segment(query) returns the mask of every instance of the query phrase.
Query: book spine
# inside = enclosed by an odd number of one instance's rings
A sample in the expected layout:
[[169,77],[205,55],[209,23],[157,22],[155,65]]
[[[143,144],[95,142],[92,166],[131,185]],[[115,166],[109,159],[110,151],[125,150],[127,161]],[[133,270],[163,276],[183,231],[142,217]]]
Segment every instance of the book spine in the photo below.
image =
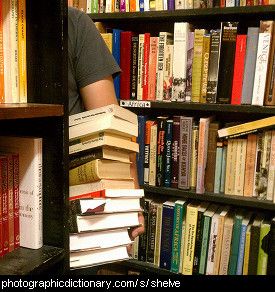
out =
[[197,169],[198,161],[198,152],[199,134],[199,127],[197,121],[195,121],[192,126],[192,137],[191,152],[190,171],[190,187],[194,189],[196,188]]
[[243,81],[244,63],[245,59],[246,45],[246,40],[247,36],[245,35],[237,35],[236,47],[235,58],[234,68],[233,79],[233,83],[231,100],[231,104],[241,105],[241,98]]
[[219,271],[219,275],[227,275],[229,259],[230,255],[230,251],[232,234],[232,225],[228,225],[228,227],[225,222],[224,232],[223,235],[223,239],[221,255]]
[[271,226],[270,222],[265,222],[265,221],[261,224],[260,233],[260,240],[259,249],[258,260],[257,271],[257,275],[266,275],[267,271],[268,253],[268,242],[266,239],[269,235],[271,227]]
[[194,42],[193,62],[192,77],[191,99],[192,102],[200,102],[200,96],[201,82],[202,62],[203,41],[203,37],[205,33],[205,29],[195,29]]
[[144,156],[144,184],[149,184],[149,167],[150,149],[150,140],[151,128],[155,121],[149,120],[150,121],[146,121],[145,131],[145,135]]
[[173,124],[173,120],[167,120],[166,137],[165,141],[166,145],[165,150],[166,148],[165,161],[165,167],[164,182],[164,186],[166,187],[170,187],[171,183],[171,169],[172,151],[172,136]]
[[231,103],[234,67],[232,64],[234,64],[236,47],[237,31],[238,26],[238,22],[222,22],[221,27],[222,32],[221,41],[220,63],[219,68],[219,80],[217,90],[217,103]]
[[164,62],[163,81],[163,100],[166,101],[170,101],[172,96],[172,78],[173,56],[173,45],[166,45],[165,47]]
[[[121,36],[121,30],[117,29],[113,29],[113,55],[118,65],[120,66],[120,54]],[[121,98],[120,97],[120,75],[119,75],[114,78],[114,83],[115,91],[117,99]]]
[[138,71],[137,90],[137,98],[138,100],[142,100],[143,98],[143,78],[144,60],[144,44],[145,34],[139,34],[139,39],[138,58]]
[[164,186],[165,163],[165,151],[166,153],[165,145],[165,141],[167,122],[167,118],[163,117],[158,117],[157,120],[157,157],[156,176],[156,186],[160,187]]
[[194,31],[188,33],[188,39],[187,58],[187,63],[186,67],[187,67],[186,78],[185,101],[190,103],[191,99],[192,79],[193,63],[194,42]]
[[148,76],[149,66],[149,61],[150,43],[150,33],[145,33],[144,36],[144,45],[143,70],[143,93],[142,98],[143,100],[147,100],[148,98],[148,82],[149,74]]
[[220,30],[211,30],[211,36],[210,53],[209,68],[208,72],[207,91],[206,102],[209,103],[216,103],[217,95],[217,89],[218,81],[219,73],[218,75],[219,70],[220,54],[221,37],[221,33]]
[[260,226],[256,226],[252,225],[251,228],[251,238],[250,249],[249,258],[248,275],[256,275],[257,273],[258,256],[259,248]]
[[171,170],[171,187],[173,187],[177,188],[178,186],[178,179],[179,159],[179,151],[180,131],[180,116],[174,116],[173,121],[173,128],[172,133],[173,131],[172,147],[172,151]]
[[144,222],[146,225],[145,232],[139,236],[139,245],[138,256],[138,260],[147,262],[146,261],[147,245],[148,228],[149,222],[150,200],[150,199],[145,198],[144,203],[144,208],[143,206],[144,212],[143,211],[144,218]]
[[229,140],[224,140],[223,146],[222,157],[222,164],[221,175],[220,192],[223,193],[224,193],[225,189],[225,185],[226,171],[227,157],[228,141]]
[[201,249],[200,257],[199,270],[199,274],[201,275],[205,275],[207,257],[208,251],[209,235],[210,231],[211,218],[207,216],[204,216],[203,223],[203,231]]
[[275,182],[274,184],[275,176],[275,130],[272,130],[271,146],[270,153],[270,158],[268,174],[267,194],[267,200],[269,200],[274,201],[274,193],[273,193]]
[[5,97],[4,78],[5,74],[4,61],[3,42],[3,13],[2,4],[2,0],[0,0],[0,103],[4,103],[5,101]]
[[148,118],[147,116],[140,116],[139,114],[138,119],[138,135],[136,139],[136,143],[138,143],[139,147],[139,151],[136,155],[136,160],[138,176],[139,185],[142,185],[144,182],[144,156],[145,150],[145,128],[146,122]]
[[159,268],[160,262],[160,253],[161,241],[162,223],[163,204],[161,203],[160,203],[157,208],[157,214],[156,231],[155,242],[154,259],[154,265],[158,266]]
[[150,37],[150,47],[149,60],[148,79],[148,100],[155,100],[156,79],[156,67],[157,63],[158,43],[158,37]]
[[247,227],[246,225],[242,225],[241,228],[240,239],[238,255],[238,258],[236,271],[236,275],[242,275],[243,269],[243,265],[244,257],[245,247],[246,235]]
[[239,196],[243,196],[244,194],[244,184],[245,168],[245,164],[247,144],[247,139],[237,139],[237,149],[236,166],[235,179],[234,194]]
[[221,140],[217,140],[216,158],[215,169],[214,187],[213,193],[219,193],[220,191],[221,180],[222,166],[222,161],[223,145],[223,141]]
[[263,140],[264,136],[263,132],[259,132],[257,136],[257,143],[256,154],[256,158],[254,172],[254,178],[253,193],[253,197],[258,197],[259,187],[260,173],[262,164],[263,148]]
[[179,155],[178,188],[185,189],[189,189],[190,187],[190,176],[191,152],[192,132],[193,118],[191,117],[186,117],[182,116],[180,120],[180,136]]
[[11,155],[7,155],[7,163],[8,171],[7,175],[8,181],[8,190],[7,188],[8,194],[8,225],[9,243],[9,252],[13,251],[14,249],[14,202],[13,183],[13,156]]
[[131,63],[130,80],[131,84],[130,91],[131,92],[130,99],[137,99],[137,83],[138,65],[138,36],[132,36],[131,39]]
[[150,263],[154,263],[154,259],[155,243],[156,230],[157,212],[157,204],[156,204],[153,202],[150,203],[149,211],[148,230],[147,251],[146,260],[146,261]]
[[98,160],[92,160],[94,161],[90,161],[90,162],[70,170],[69,173],[69,185],[75,185],[93,181],[100,179],[98,168]]
[[150,146],[149,165],[149,185],[154,186],[156,186],[156,174],[157,156],[157,124],[153,124],[151,128],[150,139]]
[[200,103],[206,103],[207,88],[208,74],[209,64],[210,40],[211,34],[204,34],[203,41],[202,63],[201,78],[200,100]]
[[248,225],[245,237],[245,249],[244,253],[243,264],[242,275],[247,275],[248,273],[249,254],[250,250],[251,231],[251,224],[250,226]]
[[1,178],[2,206],[2,220],[3,248],[3,255],[7,254],[9,250],[9,237],[8,233],[9,229],[8,212],[8,166],[7,157],[4,156],[0,158],[1,160]]

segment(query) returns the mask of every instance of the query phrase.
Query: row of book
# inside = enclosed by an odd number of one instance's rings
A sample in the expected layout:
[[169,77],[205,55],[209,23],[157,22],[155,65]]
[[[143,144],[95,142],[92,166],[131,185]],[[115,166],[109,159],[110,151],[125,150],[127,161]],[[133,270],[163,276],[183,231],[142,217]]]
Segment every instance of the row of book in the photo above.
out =
[[12,251],[20,246],[27,248],[37,249],[43,246],[42,210],[42,138],[14,136],[0,136],[0,195],[0,257]]
[[102,13],[125,12],[152,11],[170,10],[183,9],[198,9],[202,8],[225,7],[252,6],[261,5],[270,5],[275,4],[274,0],[237,0],[239,1],[231,0],[207,0],[202,1],[196,0],[186,0],[182,1],[178,0],[138,0],[140,1],[132,0],[69,0],[67,5],[75,7],[82,10],[87,13]]
[[25,0],[4,0],[0,2],[0,69],[0,103],[23,103],[27,102],[27,71],[26,48],[26,5]]
[[248,27],[246,35],[239,33],[239,22],[222,22],[220,28],[208,30],[195,27],[187,22],[174,22],[174,33],[162,31],[158,34],[146,33],[138,33],[131,31],[122,31],[118,29],[108,30],[101,30],[102,35],[122,70],[121,77],[114,79],[117,97],[121,99],[148,100],[187,102],[263,105],[274,105],[275,101],[274,79],[272,79],[274,72],[274,50],[275,42],[273,21],[261,21],[259,27]]
[[146,198],[144,205],[144,216],[147,223],[146,232],[136,239],[131,252],[133,258],[150,263],[172,272],[187,275],[259,275],[274,274],[274,227],[275,219],[274,215],[261,213],[240,208],[209,203],[202,201],[190,200],[183,198],[167,198],[152,194],[151,198]]
[[[137,157],[137,164],[140,184],[148,184],[152,186],[186,189],[192,189],[201,194],[208,192],[259,198],[260,199],[274,201],[274,176],[275,130],[267,127],[274,127],[275,118],[271,117],[238,125],[233,125],[226,123],[225,128],[221,129],[224,124],[213,116],[204,117],[184,116],[160,116],[155,119],[150,119],[146,116],[138,116],[140,130],[138,139],[140,147],[140,151]],[[250,130],[259,130],[256,132],[251,133]]]
[[131,242],[128,232],[129,228],[139,225],[140,200],[144,195],[144,191],[140,189],[135,189],[135,185],[131,171],[131,153],[138,152],[138,144],[130,140],[137,136],[138,132],[137,116],[128,110],[116,105],[112,105],[70,116],[69,118],[70,160],[69,180],[70,214],[69,218],[70,236],[70,268],[84,267],[128,259],[127,247]]

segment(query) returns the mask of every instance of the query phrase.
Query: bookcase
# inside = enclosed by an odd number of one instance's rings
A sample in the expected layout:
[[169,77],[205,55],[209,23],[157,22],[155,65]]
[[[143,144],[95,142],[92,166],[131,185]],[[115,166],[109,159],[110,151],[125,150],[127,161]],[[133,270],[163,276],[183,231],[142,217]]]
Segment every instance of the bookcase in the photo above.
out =
[[[182,10],[150,11],[142,12],[89,14],[93,21],[105,23],[107,27],[133,31],[137,33],[144,33],[148,32],[153,35],[157,35],[161,31],[173,32],[175,22],[188,22],[199,28],[219,28],[222,21],[239,21],[239,33],[246,33],[248,26],[259,26],[260,20],[274,19],[275,13],[275,6],[270,5],[264,6],[213,8]],[[176,102],[144,101],[131,100],[132,104],[124,100],[120,100],[120,105],[130,109],[139,115],[147,115],[151,118],[155,118],[162,115],[194,115],[215,114],[218,120],[227,122],[234,121],[244,121],[264,118],[275,114],[275,107],[243,105],[219,104],[186,103]],[[190,190],[184,190],[173,188],[155,187],[146,185],[142,185],[146,193],[153,193],[161,195],[166,195],[181,198],[186,198],[202,200],[235,206],[240,206],[259,211],[271,211],[273,214],[275,210],[275,203],[267,201],[261,201],[255,198],[251,198],[228,195],[222,193],[218,194],[207,192],[203,194],[198,194],[194,191]],[[152,265],[134,260],[132,260],[121,264],[124,268],[132,270],[137,270],[145,274],[168,274],[171,272],[162,270]]]
[[27,30],[27,59],[28,103],[24,104],[0,104],[0,116],[1,134],[10,134],[43,137],[43,172],[42,177],[43,189],[42,193],[43,223],[43,246],[38,251],[21,247],[7,254],[0,259],[0,275],[52,274],[64,274],[69,270],[68,251],[68,230],[67,225],[68,217],[68,148],[65,143],[68,139],[67,104],[68,89],[67,64],[67,1],[61,0],[50,1],[44,0],[40,1],[26,0]]

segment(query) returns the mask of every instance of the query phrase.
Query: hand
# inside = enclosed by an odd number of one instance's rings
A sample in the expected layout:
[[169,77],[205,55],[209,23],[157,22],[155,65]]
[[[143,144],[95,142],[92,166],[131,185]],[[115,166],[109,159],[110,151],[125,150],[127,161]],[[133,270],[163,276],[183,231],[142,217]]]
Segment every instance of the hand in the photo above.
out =
[[[138,214],[138,218],[139,222],[141,225],[136,227],[130,228],[129,233],[130,239],[133,241],[138,236],[144,233],[145,231],[144,217],[142,212],[139,212]],[[129,244],[127,247],[128,255],[131,249],[132,244]]]

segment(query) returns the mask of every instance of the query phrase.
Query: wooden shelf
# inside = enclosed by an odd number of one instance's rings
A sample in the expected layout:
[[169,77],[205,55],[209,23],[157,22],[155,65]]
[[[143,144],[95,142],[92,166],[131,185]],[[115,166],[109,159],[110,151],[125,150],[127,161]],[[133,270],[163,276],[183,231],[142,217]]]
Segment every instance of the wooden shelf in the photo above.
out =
[[64,114],[62,105],[51,104],[47,104],[23,103],[21,104],[0,104],[0,119],[3,120],[12,119],[31,118],[44,117],[57,116],[61,116]]
[[275,205],[272,201],[262,200],[252,197],[247,197],[232,195],[228,195],[221,193],[218,194],[214,193],[205,192],[204,194],[198,194],[193,190],[185,190],[174,188],[156,187],[145,185],[140,186],[147,192],[177,197],[182,197],[200,200],[202,200],[225,204],[235,205],[239,206],[255,208],[265,210],[275,211]]
[[18,275],[37,274],[42,273],[55,264],[65,258],[65,253],[64,249],[59,248],[45,245],[42,248],[35,250],[21,247],[3,256],[0,260],[0,275]]

